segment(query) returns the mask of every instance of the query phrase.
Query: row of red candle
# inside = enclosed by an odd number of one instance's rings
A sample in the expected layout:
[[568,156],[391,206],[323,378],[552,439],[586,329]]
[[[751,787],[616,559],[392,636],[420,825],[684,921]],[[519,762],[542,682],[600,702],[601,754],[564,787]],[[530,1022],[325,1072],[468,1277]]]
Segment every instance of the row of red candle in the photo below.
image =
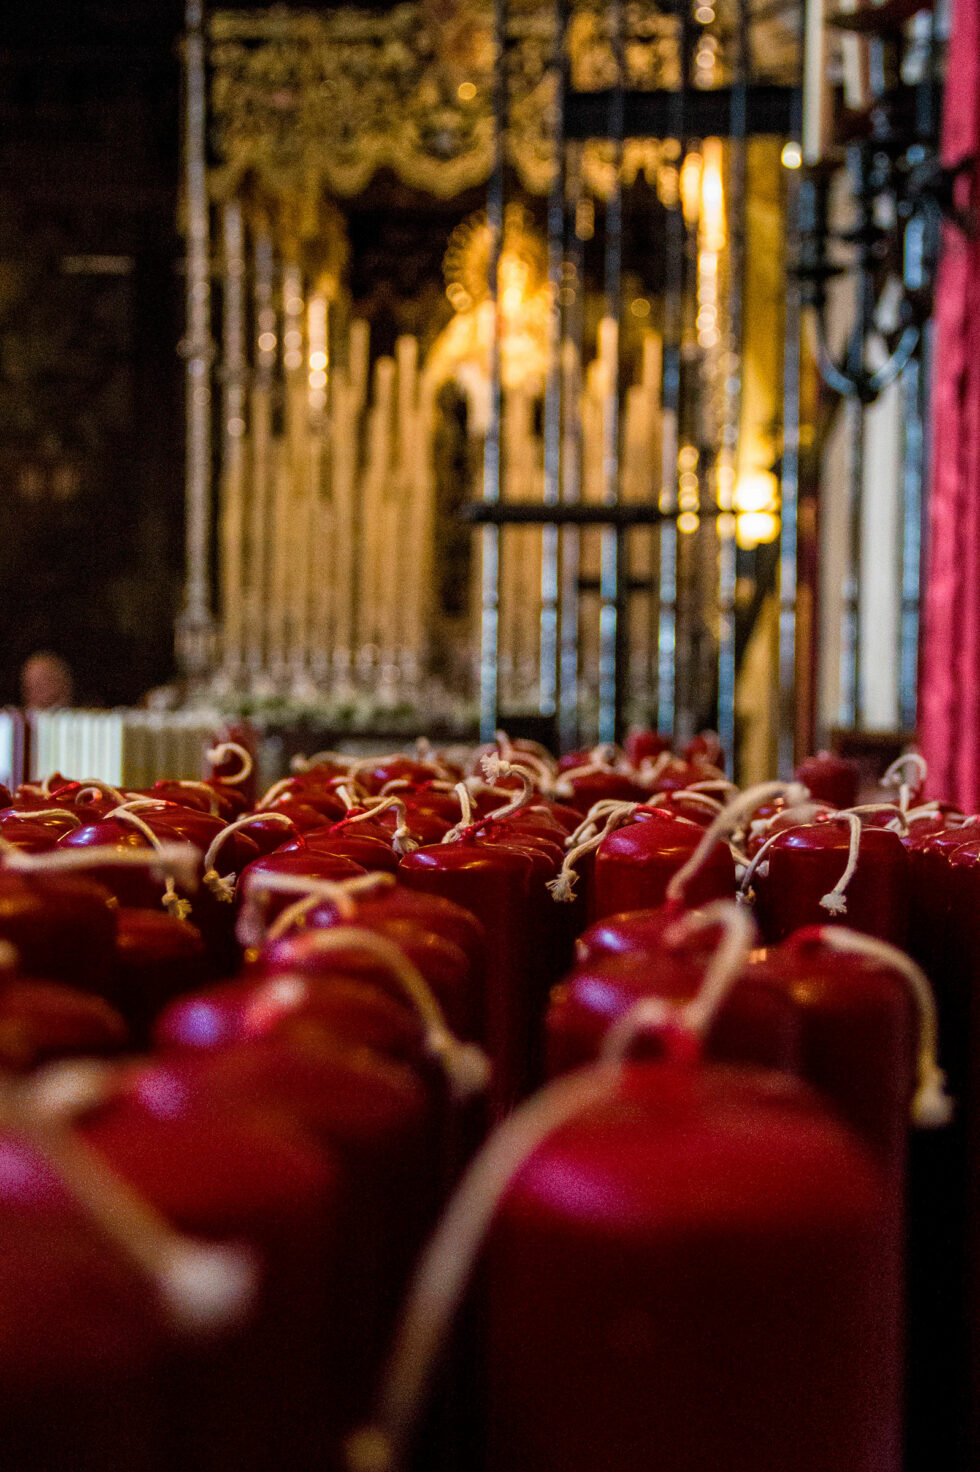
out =
[[[469,921],[470,956],[459,944],[468,925],[452,907],[436,906],[454,935],[427,930],[428,940],[414,955],[461,1032],[486,1040],[495,1064],[494,1110],[502,1115],[535,1079],[535,1027],[582,913],[580,907],[557,907],[544,888],[555,879],[565,837],[574,818],[553,800],[535,798],[509,815],[484,822],[499,798],[492,792],[477,792],[456,842],[416,850],[397,862],[398,878],[415,890],[462,901],[471,914],[484,920],[486,976],[479,979],[480,933]],[[303,835],[283,846],[281,820],[261,816],[249,830],[228,836],[228,845],[237,844],[236,867],[246,862],[238,887],[244,918],[263,905],[263,889],[284,874],[302,882],[355,876],[357,856],[384,873],[393,870],[390,833],[404,821],[422,837],[444,837],[459,813],[459,801],[447,790],[454,773],[411,762],[380,763],[352,775],[344,764],[327,761],[283,787],[260,811],[288,815]],[[316,927],[339,919],[338,904],[329,900],[299,915],[304,933],[275,940],[252,960],[252,974],[215,993],[178,1004],[160,1022],[157,1036],[169,1043],[223,1042],[222,1063],[227,1073],[233,1038],[264,1039],[281,1036],[321,1009],[331,1033],[348,1025],[359,1032],[372,1019],[374,1047],[384,1030],[374,997],[367,1006],[363,984],[378,985],[377,967],[358,968],[355,957],[317,957]],[[856,1013],[838,1032],[851,1039],[846,1073],[852,1088],[836,1101],[886,1160],[893,1179],[900,1166],[902,1132],[894,1124],[907,1103],[911,1024],[905,986],[893,976],[883,989],[879,974],[877,1002],[850,996]],[[696,849],[712,805],[690,799],[668,799],[668,803],[629,814],[631,822],[599,843],[590,909],[603,915],[638,902],[648,909],[664,901],[669,882]],[[785,998],[801,985],[790,964],[778,981],[746,982],[742,995],[756,998],[745,1016],[719,1020],[719,1034],[750,1036],[749,1060],[778,1064],[814,1076],[791,1057],[801,1040],[792,1036],[794,1007]],[[76,797],[93,820],[58,839],[58,847],[76,848],[89,842],[147,846],[147,835],[124,815],[108,816],[118,794],[63,793],[36,795],[49,806],[63,806]],[[201,818],[187,815],[212,799],[184,788],[159,797],[179,806],[146,810],[138,816],[160,837],[203,837]],[[357,923],[390,929],[401,924],[400,941],[421,921],[423,905],[400,892],[380,889],[374,898],[357,902]],[[736,870],[727,846],[710,849],[682,897],[688,903],[735,892]],[[620,764],[600,758],[572,765],[567,797],[585,806],[575,782],[587,782],[589,799],[622,798],[624,775]],[[218,884],[197,910],[213,959],[228,953],[234,944],[230,922],[234,908],[224,904]],[[340,979],[305,1007],[291,1007],[283,990],[269,987],[268,974],[287,972],[294,976]],[[901,844],[894,834],[878,828],[861,830],[856,867],[844,904],[861,912],[859,876],[872,865],[882,838]],[[391,807],[366,820],[336,792],[346,784],[349,801],[354,783],[365,800],[394,783],[409,811]],[[830,891],[841,876],[850,841],[825,842],[835,823],[818,823],[817,854],[834,856],[815,886]],[[821,1056],[819,1040],[834,1012],[833,986],[813,1015],[819,1020],[803,1025],[804,1057]],[[880,1449],[895,1431],[879,1404],[875,1413],[882,1429],[873,1442]],[[821,970],[811,947],[803,947],[803,970],[810,980]],[[814,1081],[826,1088],[836,1069],[825,1057],[816,1070]],[[551,1043],[560,1031],[561,996],[552,1008]],[[656,779],[643,790],[630,792],[630,801],[657,794]],[[444,953],[447,946],[465,952],[462,970]],[[221,804],[236,808],[233,790],[219,789]],[[662,947],[643,953],[644,976]],[[265,858],[250,857],[249,843],[269,850]],[[55,817],[37,817],[30,826],[56,825]],[[770,857],[769,893],[777,894]],[[270,919],[281,899],[274,899],[263,918]],[[515,775],[504,770],[497,779],[509,784]],[[119,890],[118,875],[101,872]],[[866,1075],[863,1064],[874,1058],[874,1069]],[[661,794],[672,790],[666,772]],[[751,1100],[745,1095],[741,1104],[751,1114]],[[822,968],[832,974],[841,969],[831,963]],[[781,851],[777,838],[769,855]],[[777,1114],[786,1098],[777,1095]],[[128,889],[121,899],[138,897]]]

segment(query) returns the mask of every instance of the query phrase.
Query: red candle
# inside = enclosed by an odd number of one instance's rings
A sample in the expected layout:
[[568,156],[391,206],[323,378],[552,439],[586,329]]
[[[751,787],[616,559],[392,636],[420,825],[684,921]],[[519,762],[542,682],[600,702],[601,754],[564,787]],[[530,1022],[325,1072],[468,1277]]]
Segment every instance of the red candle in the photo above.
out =
[[251,1039],[301,1035],[314,1028],[351,1046],[360,1046],[420,1070],[424,1064],[424,1031],[420,1017],[410,1009],[408,1002],[362,980],[356,980],[339,970],[327,987],[291,974],[272,978],[244,977],[177,999],[160,1014],[152,1037],[156,1048],[203,1050]]
[[646,1472],[653,1453],[660,1472],[787,1472],[898,1472],[900,1348],[891,1338],[890,1293],[897,1269],[882,1182],[862,1146],[811,1096],[779,1075],[669,1061],[588,1069],[552,1084],[502,1127],[471,1168],[420,1268],[380,1400],[380,1423],[351,1443],[351,1468],[400,1466],[422,1409],[433,1356],[443,1340],[478,1253],[482,1311],[479,1351],[486,1375],[485,1420],[476,1434],[490,1472],[555,1466],[567,1472]]
[[408,888],[447,899],[467,909],[481,922],[487,939],[486,1002],[486,1040],[494,1071],[490,1094],[491,1108],[499,1118],[526,1092],[535,1018],[529,1001],[535,937],[531,888],[534,866],[530,855],[468,841],[422,848],[402,858],[398,877]]
[[162,1472],[159,1456],[165,1421],[159,1393],[169,1338],[152,1285],[79,1215],[38,1155],[22,1139],[0,1135],[0,1455],[6,1468],[71,1468],[81,1472]]
[[159,910],[120,908],[117,912],[113,997],[141,1044],[147,1040],[152,1022],[163,1006],[173,998],[204,984],[208,969],[204,940],[195,925]]
[[[654,809],[637,815],[637,821],[609,833],[598,846],[595,859],[593,917],[598,918],[628,910],[657,908],[665,902],[669,882],[691,858],[701,841],[704,832],[698,824]],[[736,885],[734,860],[726,844],[717,843],[685,890],[685,903],[692,907],[714,899],[734,896]]]
[[858,799],[859,767],[854,761],[827,751],[822,751],[806,758],[796,767],[795,778],[808,788],[812,798],[828,802],[839,808],[849,808],[855,805]]
[[300,1466],[323,1454],[333,1412],[321,1381],[325,1320],[336,1293],[336,1242],[344,1188],[339,1160],[284,1117],[264,1116],[244,1091],[236,1101],[207,1086],[197,1062],[140,1063],[110,1081],[105,1101],[85,1111],[77,1126],[95,1154],[168,1221],[194,1237],[243,1243],[256,1251],[262,1267],[261,1296],[247,1325],[226,1343],[184,1347],[168,1378],[170,1437],[177,1462],[195,1469],[260,1469],[295,1458]]
[[860,820],[855,814],[849,823],[845,817],[830,816],[825,820],[780,832],[763,851],[769,870],[756,872],[757,919],[766,942],[775,943],[806,926],[838,921],[900,947],[906,942],[911,899],[909,858],[897,834],[882,828],[860,828]]
[[30,1070],[47,1061],[77,1056],[107,1056],[121,1052],[130,1041],[130,1033],[122,1016],[101,997],[64,985],[15,976],[0,978],[0,1067],[17,1072]]

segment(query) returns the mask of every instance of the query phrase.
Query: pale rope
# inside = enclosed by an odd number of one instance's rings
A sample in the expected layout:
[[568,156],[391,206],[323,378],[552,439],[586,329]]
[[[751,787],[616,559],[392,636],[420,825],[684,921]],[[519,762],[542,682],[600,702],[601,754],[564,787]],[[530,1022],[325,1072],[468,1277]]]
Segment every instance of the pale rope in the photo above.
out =
[[946,1091],[946,1078],[937,1061],[939,1025],[934,993],[927,977],[911,958],[898,948],[879,939],[841,927],[822,927],[819,933],[822,942],[836,951],[862,955],[900,973],[908,986],[918,1014],[919,1036],[917,1055],[917,1086],[911,1108],[912,1122],[923,1128],[936,1128],[948,1124],[953,1116],[953,1102]]
[[[418,787],[418,783],[413,779],[401,777],[388,780],[381,789],[379,795],[383,797],[401,791],[410,790],[415,791]],[[454,791],[457,784],[449,780],[432,778],[425,783],[426,790],[448,792]]]
[[157,846],[145,851],[98,845],[73,848],[58,848],[40,853],[28,853],[1,840],[0,847],[4,853],[2,870],[36,874],[80,872],[93,867],[140,868],[164,878],[176,877],[184,888],[193,890],[196,886],[200,851],[191,844],[158,841]]
[[[264,943],[269,944],[278,940],[300,923],[310,911],[322,903],[322,896],[307,894],[282,910],[265,932]],[[336,901],[338,912],[343,920],[352,920],[357,911],[352,901],[345,898],[343,905]]]
[[[566,848],[573,848],[587,837],[592,837],[611,812],[621,810],[625,805],[622,799],[607,799],[599,800],[592,805],[578,826],[566,840]],[[652,806],[652,801],[643,805]]]
[[[695,787],[676,790],[672,792],[663,792],[652,795],[645,805],[650,807],[661,806],[670,801],[679,801],[681,798],[716,814],[722,812],[725,804],[720,800],[711,796]],[[737,788],[732,789],[737,792]]]
[[551,795],[558,797],[571,797],[575,795],[575,790],[572,784],[576,778],[599,773],[619,775],[615,767],[600,761],[590,760],[583,765],[561,772],[551,788]]
[[349,817],[342,820],[345,827],[374,818],[385,811],[392,809],[396,812],[398,822],[393,834],[392,846],[395,853],[399,856],[412,852],[419,846],[408,824],[405,801],[394,795],[385,797],[373,807],[353,817]]
[[909,751],[901,755],[889,765],[882,777],[879,785],[896,787],[908,779],[904,775],[905,768],[909,765],[915,768],[918,784],[923,784],[928,775],[928,764],[922,755],[915,751]]
[[380,962],[394,977],[417,1013],[424,1029],[426,1051],[442,1069],[455,1099],[464,1100],[484,1091],[491,1075],[488,1057],[477,1045],[460,1040],[448,1026],[442,1008],[429,983],[403,950],[389,938],[372,931],[343,925],[309,932],[306,957],[313,953],[323,956],[342,951],[359,953],[368,959]]
[[620,803],[617,808],[608,813],[603,829],[578,844],[566,854],[559,874],[553,879],[548,881],[546,886],[554,900],[559,903],[569,903],[575,898],[576,866],[582,857],[598,848],[606,837],[631,818],[642,804],[634,802]]
[[222,902],[233,903],[237,876],[233,873],[223,876],[218,873],[216,866],[218,855],[226,840],[234,833],[246,830],[258,822],[278,824],[295,832],[296,826],[292,818],[281,812],[257,812],[245,816],[225,826],[215,835],[205,855],[203,881],[206,887]]
[[297,791],[301,800],[302,792],[294,787],[295,778],[290,777],[284,777],[273,783],[256,803],[253,811],[257,813],[268,810],[283,792],[290,791]]
[[[94,792],[113,799],[118,805],[127,801],[124,793],[115,787],[96,778],[86,778],[80,783],[74,799],[77,804],[84,801],[87,793]],[[44,795],[48,797],[49,793],[45,791]]]
[[647,757],[642,760],[637,772],[638,781],[645,786],[652,786],[659,778],[667,767],[675,760],[672,753],[668,750],[660,753],[654,758]]
[[[757,940],[755,923],[734,901],[718,900],[684,916],[664,931],[661,942],[668,950],[678,948],[693,935],[708,929],[722,928],[721,941],[714,949],[695,996],[684,1003],[667,1002],[668,1016],[682,1027],[703,1038],[728,994],[743,972],[750,953]],[[662,1015],[648,1016],[649,1004],[665,1005],[662,998],[640,998],[616,1021],[605,1035],[601,1057],[611,1061],[624,1061],[637,1035],[651,1020],[656,1025],[664,1020]]]
[[540,793],[534,782],[534,773],[525,765],[516,761],[503,761],[496,754],[492,753],[482,760],[482,769],[486,780],[491,789],[495,788],[500,778],[510,775],[516,775],[522,783],[522,790],[515,795],[511,793],[505,805],[487,815],[486,821],[503,821],[529,806]]
[[[333,902],[344,919],[350,918],[354,912],[353,902],[346,897],[394,886],[396,882],[395,875],[382,871],[354,876],[344,880],[328,880],[305,875],[272,872],[264,874],[251,885],[236,925],[236,937],[244,947],[260,946],[269,934],[265,922],[265,906],[270,895],[277,893],[295,894],[312,898],[317,902],[325,900]],[[345,905],[350,907],[345,914]]]
[[228,741],[220,743],[206,751],[206,758],[215,766],[231,755],[238,755],[242,764],[239,771],[229,776],[222,776],[216,779],[224,786],[237,786],[248,780],[254,769],[254,762],[250,753],[240,743]]
[[600,1063],[554,1081],[518,1107],[490,1137],[468,1167],[420,1261],[409,1290],[394,1348],[382,1383],[376,1422],[350,1435],[345,1446],[347,1472],[397,1472],[404,1464],[432,1377],[468,1283],[473,1265],[501,1200],[521,1167],[554,1132],[591,1107],[611,1098],[621,1079],[620,1064]]
[[464,781],[455,785],[454,790],[460,804],[461,818],[457,828],[461,826],[467,827],[471,825],[473,820],[473,805],[470,790]]
[[897,823],[903,834],[908,832],[908,820],[906,811],[893,803],[876,803],[862,804],[850,808],[838,810],[835,816],[844,813],[852,813],[859,816],[881,812],[887,812],[892,816],[887,828],[891,828],[891,822]]
[[730,795],[736,795],[740,790],[736,784],[723,777],[696,782],[680,791],[689,792],[722,791]]
[[796,804],[790,807],[786,807],[764,818],[749,821],[746,837],[754,839],[769,833],[776,823],[789,818],[793,820],[792,827],[798,823],[807,823],[822,813],[829,813],[838,811],[832,805],[818,800]]
[[[745,904],[752,903],[751,884],[757,871],[768,873],[767,854],[776,842],[786,834],[803,831],[812,825],[804,822],[778,831],[769,836],[755,853],[742,875],[736,895],[736,901]],[[764,872],[762,867],[765,861],[766,867]]]
[[[192,911],[191,903],[177,893],[173,872],[167,871],[165,875],[165,889],[161,904],[168,913],[179,919],[187,919]],[[116,818],[134,827],[146,837],[151,846],[159,854],[164,846],[163,840],[129,807],[124,805],[111,810],[106,818]]]
[[882,787],[899,787],[898,806],[904,812],[908,807],[911,800],[911,786],[905,773],[908,767],[912,766],[916,772],[916,785],[922,787],[928,775],[928,764],[918,752],[910,751],[903,754],[890,764],[880,781]]
[[[502,807],[494,810],[477,821],[480,827],[505,820],[526,807],[540,794],[534,785],[532,772],[520,763],[503,761],[497,752],[490,752],[482,759],[485,777],[490,785],[499,777],[513,774],[518,776],[522,783],[522,790],[516,795],[508,793],[508,800]],[[443,844],[461,841],[465,829],[472,826],[472,807],[470,807],[470,819],[464,818],[445,834],[441,840]],[[457,789],[462,811],[466,811],[463,797]]]
[[[252,1253],[244,1247],[195,1240],[176,1231],[160,1212],[115,1172],[101,1154],[68,1126],[66,1119],[71,1073],[79,1066],[71,1063],[60,1065],[66,1076],[57,1090],[62,1110],[47,1112],[40,1105],[43,1098],[19,1087],[14,1079],[0,1078],[0,1123],[34,1149],[50,1167],[86,1218],[155,1286],[170,1316],[183,1331],[194,1333],[229,1329],[241,1323],[254,1303],[258,1284],[258,1266]],[[83,1063],[78,1073],[83,1083],[75,1113],[89,1107],[92,1095],[91,1065]]]
[[672,877],[667,887],[666,898],[668,902],[682,902],[689,882],[698,874],[718,843],[738,831],[740,825],[756,808],[773,798],[783,797],[789,804],[805,800],[809,793],[799,783],[775,781],[750,787],[726,805],[706,830],[690,858]]
[[495,733],[495,741],[500,753],[496,753],[493,744],[485,749],[479,748],[477,762],[482,766],[487,756],[499,755],[503,760],[511,762],[523,762],[537,771],[544,785],[550,784],[557,772],[557,764],[552,756],[537,743],[532,743],[535,747],[534,751],[528,752],[515,746],[506,732],[500,730]]
[[207,797],[209,804],[211,816],[221,816],[221,807],[216,789],[208,783],[201,781],[194,781],[187,779],[172,779],[171,784],[180,788],[198,792]]
[[862,830],[860,816],[852,812],[845,812],[827,821],[834,822],[841,818],[848,823],[850,829],[847,864],[844,871],[832,890],[819,899],[820,906],[832,914],[844,914],[847,910],[845,891],[854,874],[858,863]]
[[37,810],[24,811],[15,810],[8,814],[8,818],[20,821],[26,821],[54,817],[64,817],[70,819],[75,829],[82,827],[82,821],[75,812],[67,808],[53,807]]
[[301,754],[294,756],[290,763],[290,770],[295,773],[304,773],[314,768],[318,765],[330,763],[340,765],[348,771],[356,759],[352,755],[329,751],[319,751],[308,757]]
[[[434,1371],[463,1298],[476,1259],[501,1202],[521,1167],[552,1134],[593,1106],[609,1100],[620,1085],[623,1069],[622,1049],[610,1058],[607,1052],[599,1061],[550,1083],[522,1105],[490,1136],[467,1170],[421,1260],[408,1295],[395,1345],[383,1380],[375,1423],[349,1436],[345,1447],[347,1472],[395,1472],[404,1465]],[[715,902],[698,917],[689,917],[692,930],[703,924],[722,924],[726,932],[716,967],[709,969],[697,998],[674,1010],[659,999],[642,999],[629,1013],[633,1035],[644,1026],[672,1019],[686,1029],[702,1032],[740,972],[754,940],[754,926],[731,902]],[[627,1045],[631,1036],[623,1028],[618,1037]],[[683,927],[674,927],[678,939],[686,933]]]

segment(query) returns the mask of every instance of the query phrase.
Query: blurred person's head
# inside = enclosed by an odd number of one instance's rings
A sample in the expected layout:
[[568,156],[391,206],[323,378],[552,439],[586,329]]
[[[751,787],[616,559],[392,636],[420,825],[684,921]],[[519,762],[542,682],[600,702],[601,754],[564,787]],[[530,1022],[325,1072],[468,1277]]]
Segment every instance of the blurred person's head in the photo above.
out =
[[73,696],[73,681],[71,671],[65,660],[51,651],[39,651],[28,657],[21,669],[20,678],[22,703],[25,708],[40,710],[53,709],[71,705]]

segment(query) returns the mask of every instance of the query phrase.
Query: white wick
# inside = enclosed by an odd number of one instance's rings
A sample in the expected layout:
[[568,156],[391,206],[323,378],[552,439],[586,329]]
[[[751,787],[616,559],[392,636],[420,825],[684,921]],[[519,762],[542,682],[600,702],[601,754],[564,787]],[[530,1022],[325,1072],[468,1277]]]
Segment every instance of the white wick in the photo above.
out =
[[690,858],[672,877],[666,889],[667,902],[683,902],[688,884],[699,873],[719,842],[736,832],[743,820],[765,802],[780,797],[789,805],[805,801],[809,794],[806,788],[795,782],[788,783],[778,781],[751,786],[726,805],[706,830]]
[[822,927],[819,932],[822,943],[839,952],[863,955],[899,973],[907,983],[918,1011],[919,1023],[919,1042],[917,1058],[917,1086],[911,1109],[913,1123],[922,1128],[938,1128],[950,1123],[955,1106],[946,1091],[946,1078],[937,1061],[939,1024],[934,993],[926,975],[912,959],[898,948],[877,938],[842,927]]
[[236,876],[233,872],[222,877],[218,872],[216,866],[218,856],[224,844],[232,834],[244,830],[258,822],[272,823],[296,831],[295,824],[287,814],[276,812],[249,814],[223,827],[214,837],[205,855],[203,881],[210,891],[221,901],[231,903],[234,899]]
[[239,771],[218,778],[223,785],[230,786],[240,785],[249,779],[254,769],[254,761],[247,749],[237,742],[228,741],[219,743],[205,752],[207,760],[216,766],[232,755],[237,755],[240,759],[241,765]]
[[721,942],[714,950],[696,995],[685,1003],[668,1002],[661,998],[643,997],[627,1010],[608,1031],[603,1043],[602,1057],[612,1060],[624,1060],[636,1035],[650,1025],[659,1026],[670,1019],[700,1037],[704,1036],[729,992],[742,973],[757,936],[755,924],[747,913],[733,901],[718,900],[686,915],[665,930],[662,939],[668,949],[676,949],[692,936],[706,929],[720,927],[722,932]]

